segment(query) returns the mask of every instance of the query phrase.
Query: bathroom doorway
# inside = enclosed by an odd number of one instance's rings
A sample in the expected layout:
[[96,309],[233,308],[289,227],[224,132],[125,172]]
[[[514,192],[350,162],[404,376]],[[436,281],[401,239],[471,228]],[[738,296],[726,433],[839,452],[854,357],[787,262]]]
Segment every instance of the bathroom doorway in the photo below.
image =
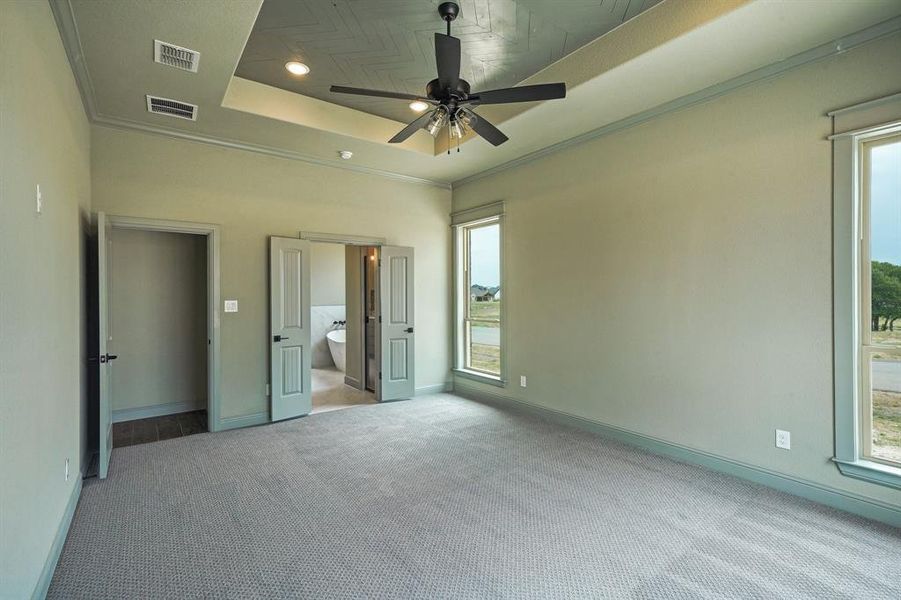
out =
[[378,247],[354,245],[344,243],[315,241],[310,244],[311,312],[311,364],[312,414],[376,403],[376,385],[372,377],[373,369],[377,378],[375,363],[378,307],[375,303],[378,297],[374,277],[377,273]]

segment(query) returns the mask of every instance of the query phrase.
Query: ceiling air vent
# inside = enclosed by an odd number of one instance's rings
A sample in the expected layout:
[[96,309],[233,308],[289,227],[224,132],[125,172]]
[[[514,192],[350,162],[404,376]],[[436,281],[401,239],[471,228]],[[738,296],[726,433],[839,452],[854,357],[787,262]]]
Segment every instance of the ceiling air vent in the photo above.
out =
[[199,63],[200,53],[189,49],[157,40],[154,40],[154,58],[155,62],[191,72],[197,72]]
[[189,120],[196,120],[198,106],[192,104],[164,98],[147,95],[146,98],[148,111],[152,113],[162,114]]

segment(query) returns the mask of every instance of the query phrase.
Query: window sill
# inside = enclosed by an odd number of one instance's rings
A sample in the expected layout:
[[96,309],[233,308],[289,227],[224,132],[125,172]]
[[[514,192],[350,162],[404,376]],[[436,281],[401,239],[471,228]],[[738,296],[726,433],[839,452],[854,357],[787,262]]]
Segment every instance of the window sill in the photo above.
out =
[[849,461],[833,458],[838,468],[843,475],[896,489],[901,489],[901,468],[894,467],[880,463],[863,459],[855,461]]
[[455,369],[452,370],[454,374],[471,380],[499,387],[506,387],[507,382],[500,377],[497,377],[486,374],[464,369]]

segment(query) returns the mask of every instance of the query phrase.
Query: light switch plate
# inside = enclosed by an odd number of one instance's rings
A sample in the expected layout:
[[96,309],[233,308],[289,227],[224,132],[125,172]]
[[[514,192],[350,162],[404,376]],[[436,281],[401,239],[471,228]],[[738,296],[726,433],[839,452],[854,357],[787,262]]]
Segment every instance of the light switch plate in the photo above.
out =
[[527,387],[527,378],[525,375],[521,375],[520,378],[520,386],[524,388]]
[[41,190],[39,183],[36,186],[36,213],[41,215],[43,203]]
[[233,313],[238,312],[238,300],[224,300],[224,311],[227,313]]

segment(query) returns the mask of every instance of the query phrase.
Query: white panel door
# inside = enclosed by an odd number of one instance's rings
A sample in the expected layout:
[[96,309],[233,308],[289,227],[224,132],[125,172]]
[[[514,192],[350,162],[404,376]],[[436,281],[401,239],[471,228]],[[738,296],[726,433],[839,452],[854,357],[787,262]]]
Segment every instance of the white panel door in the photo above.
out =
[[271,419],[275,421],[309,414],[312,410],[310,332],[310,245],[308,241],[292,238],[270,237],[271,387]]
[[99,440],[98,444],[99,452],[98,477],[102,479],[107,477],[112,449],[112,426],[111,377],[112,361],[117,357],[108,353],[110,336],[109,275],[110,277],[111,226],[104,212],[98,212],[97,217],[98,304],[98,325],[99,341],[98,345],[99,389]]
[[380,401],[411,398],[415,391],[414,362],[414,291],[413,248],[405,247],[383,246],[381,250],[380,277],[381,342]]

